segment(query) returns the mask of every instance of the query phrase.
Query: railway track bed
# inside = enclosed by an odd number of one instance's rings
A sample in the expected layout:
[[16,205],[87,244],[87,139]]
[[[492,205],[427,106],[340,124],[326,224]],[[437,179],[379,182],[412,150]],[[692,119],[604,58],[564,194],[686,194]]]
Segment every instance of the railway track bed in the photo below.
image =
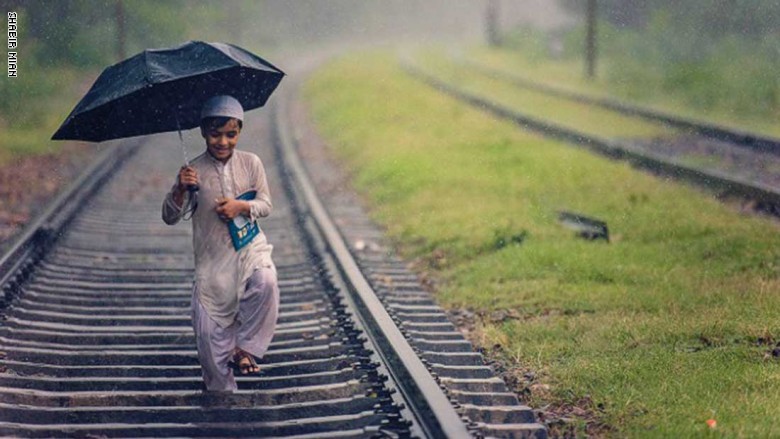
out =
[[[402,262],[386,250],[356,257],[357,279],[342,258],[361,254],[356,249],[339,256],[326,227],[313,215],[308,193],[313,190],[291,163],[293,146],[283,107],[273,121],[265,115],[248,123],[244,145],[268,145],[257,151],[265,162],[274,196],[274,213],[261,224],[273,244],[282,298],[277,332],[257,376],[237,377],[239,391],[231,394],[203,392],[190,320],[191,280],[193,269],[190,224],[168,227],[160,220],[160,203],[181,160],[171,136],[152,136],[128,148],[128,158],[114,168],[90,170],[106,175],[94,182],[94,196],[79,188],[69,196],[84,206],[51,208],[36,230],[29,233],[0,264],[6,299],[0,331],[0,435],[20,437],[253,437],[545,437],[545,430],[473,350]],[[330,233],[354,243],[354,232],[375,243],[382,237],[357,206],[339,203],[329,210],[353,218]],[[365,282],[374,298],[360,295]]]

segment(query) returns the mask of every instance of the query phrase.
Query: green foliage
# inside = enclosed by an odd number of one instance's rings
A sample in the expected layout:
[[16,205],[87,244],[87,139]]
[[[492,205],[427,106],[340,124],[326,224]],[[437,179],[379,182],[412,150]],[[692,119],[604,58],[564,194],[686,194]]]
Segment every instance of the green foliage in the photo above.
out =
[[522,53],[530,60],[548,58],[550,49],[547,34],[530,26],[520,26],[506,33],[502,39],[502,46],[510,50],[515,50]]
[[773,39],[755,42],[735,36],[720,40],[716,46],[709,44],[710,49],[697,54],[695,46],[679,45],[660,37],[660,29],[656,38],[626,30],[620,35],[622,41],[613,45],[605,41],[608,66],[608,79],[632,95],[662,91],[669,94],[683,97],[690,105],[699,108],[719,107],[724,110],[747,115],[774,115],[780,113],[780,106],[777,98],[780,91],[780,84],[775,73],[780,67],[780,58]]
[[[79,0],[56,2],[47,2],[43,0],[31,0],[24,3],[22,9],[17,12],[26,19],[25,26],[19,28],[25,33],[21,43],[20,51],[24,50],[27,44],[33,42],[37,43],[37,49],[33,54],[40,65],[51,66],[71,65],[81,67],[98,64],[108,60],[108,51],[115,46],[106,43],[104,39],[90,41],[89,37],[99,35],[101,30],[113,16],[114,9],[108,1],[96,7],[95,3],[87,0]],[[104,44],[95,44],[101,40]]]
[[[212,26],[205,23],[225,23],[224,11],[231,8],[221,8],[207,5],[204,1],[170,0],[163,2],[151,0],[137,1],[128,2],[127,13],[127,26],[128,36],[131,46],[128,51],[128,56],[147,48],[154,48],[170,46],[181,43],[189,39],[209,40],[204,35],[198,35],[214,30]],[[199,9],[202,13],[196,14],[190,12],[195,9]]]
[[177,45],[188,39],[217,40],[232,40],[236,28],[247,24],[242,21],[242,12],[257,11],[258,3],[242,0],[235,0],[218,4],[205,0],[171,0],[163,2],[152,0],[69,0],[65,1],[27,0],[21,2],[0,0],[1,9],[18,13],[18,54],[19,58],[18,77],[0,80],[0,125],[6,133],[0,141],[0,160],[16,154],[34,153],[56,149],[49,140],[52,133],[65,118],[83,93],[86,78],[94,78],[99,71],[118,60],[118,46],[119,34],[117,5],[122,4],[125,29],[125,56],[129,57],[144,49]]
[[[180,43],[189,29],[202,29],[209,19],[214,21],[215,16],[222,17],[224,8],[213,5],[209,6],[204,0],[193,1],[171,0],[164,2],[149,0],[105,0],[101,1],[87,0],[73,0],[57,2],[42,0],[27,0],[15,8],[24,22],[20,25],[22,50],[27,50],[27,44],[35,44],[36,50],[31,54],[27,52],[26,57],[33,55],[39,64],[45,66],[70,66],[80,68],[90,68],[101,67],[117,61],[119,30],[119,5],[122,5],[122,15],[126,37],[126,57],[143,49]],[[211,17],[199,16],[202,20],[183,20],[178,17],[188,8],[207,8]]]
[[[599,0],[602,20],[599,24],[598,44],[603,73],[618,92],[634,99],[660,92],[681,97],[688,105],[701,109],[715,109],[749,117],[773,118],[780,114],[780,82],[776,73],[780,67],[780,53],[777,49],[779,43],[776,24],[780,16],[780,3],[767,1],[731,0],[694,0],[684,2],[661,0],[643,2],[615,0]],[[584,26],[577,26],[564,36],[565,53],[570,59],[583,57]],[[569,7],[577,11],[581,2],[570,2]]]
[[[604,19],[621,28],[642,29],[662,15],[666,16],[667,28],[675,33],[684,32],[687,28],[690,37],[701,42],[716,40],[726,36],[739,34],[744,37],[759,39],[776,32],[778,19],[780,21],[780,3],[772,0],[597,0],[599,15]],[[558,0],[563,6],[580,15],[584,14],[585,2],[580,0]]]

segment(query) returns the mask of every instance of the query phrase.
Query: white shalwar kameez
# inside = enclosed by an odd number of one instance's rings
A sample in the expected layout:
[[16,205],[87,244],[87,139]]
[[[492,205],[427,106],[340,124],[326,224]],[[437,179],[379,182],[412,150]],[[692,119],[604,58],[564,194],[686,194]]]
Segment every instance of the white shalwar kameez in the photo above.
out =
[[[216,214],[217,198],[234,198],[249,190],[257,191],[255,199],[250,201],[250,222],[269,215],[272,207],[264,168],[260,159],[255,154],[235,149],[232,155],[224,164],[206,152],[194,159],[191,163],[198,175],[200,189],[196,194],[198,206],[192,217],[195,276],[192,299],[192,321],[206,390],[231,391],[237,388],[233,374],[228,365],[236,346],[257,357],[262,357],[270,344],[278,316],[279,292],[275,267],[271,258],[272,248],[262,230],[251,242],[237,252],[234,248],[226,224]],[[173,200],[174,185],[163,201],[162,218],[168,224],[175,224],[182,218],[189,195],[185,196],[184,206],[177,206]]]

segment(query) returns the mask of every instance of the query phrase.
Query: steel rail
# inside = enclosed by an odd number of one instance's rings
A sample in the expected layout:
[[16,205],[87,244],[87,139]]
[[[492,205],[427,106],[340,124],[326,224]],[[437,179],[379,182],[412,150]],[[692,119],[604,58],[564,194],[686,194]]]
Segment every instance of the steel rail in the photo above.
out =
[[627,160],[636,166],[688,181],[731,194],[755,200],[764,204],[769,212],[780,212],[780,192],[773,188],[763,184],[733,176],[714,170],[692,167],[675,160],[639,148],[625,142],[606,139],[581,132],[523,114],[517,111],[495,103],[483,97],[467,92],[424,71],[407,60],[401,59],[401,66],[407,73],[434,88],[449,95],[502,118],[510,120],[522,126],[547,136],[590,148],[592,150],[613,158]]
[[274,106],[274,128],[278,152],[296,192],[293,197],[299,197],[306,207],[304,214],[312,218],[326,247],[325,251],[331,255],[354,303],[360,320],[385,363],[396,388],[402,393],[403,399],[415,417],[414,422],[427,438],[450,438],[473,437],[466,425],[434,378],[396,325],[371,287],[348,248],[344,239],[317,195],[315,188],[297,154],[295,143],[287,119],[286,99],[282,97]]
[[[203,393],[194,337],[186,315],[191,299],[190,272],[185,260],[169,257],[191,245],[182,233],[172,233],[157,218],[159,194],[168,189],[160,179],[150,182],[138,169],[154,172],[170,166],[172,156],[147,143],[140,154],[124,165],[87,201],[75,195],[69,200],[87,204],[67,226],[61,237],[47,252],[0,325],[0,435],[4,437],[81,437],[88,435],[132,437],[255,436],[411,437],[406,415],[394,401],[391,387],[383,385],[386,375],[374,362],[376,355],[344,304],[343,291],[332,289],[330,269],[322,264],[318,248],[298,244],[306,239],[293,219],[286,197],[276,201],[281,214],[266,222],[267,230],[290,229],[295,233],[279,234],[276,249],[288,249],[276,258],[283,294],[274,342],[265,356],[263,376],[239,377],[241,390],[226,395]],[[128,188],[139,197],[117,200]]]
[[64,190],[53,200],[47,204],[46,209],[33,220],[0,258],[0,282],[4,295],[0,304],[0,309],[6,307],[17,295],[21,284],[28,278],[37,262],[56,241],[87,200],[109,176],[112,170],[116,169],[137,150],[138,140],[125,142],[116,146],[108,145],[88,167]]
[[592,96],[541,83],[486,66],[470,60],[453,59],[453,62],[458,63],[488,76],[509,82],[517,86],[550,95],[585,104],[598,106],[632,116],[637,116],[647,120],[664,123],[669,126],[695,132],[708,137],[732,143],[738,146],[749,148],[757,151],[780,155],[780,139],[746,131],[682,117],[665,112],[631,104],[614,99]]

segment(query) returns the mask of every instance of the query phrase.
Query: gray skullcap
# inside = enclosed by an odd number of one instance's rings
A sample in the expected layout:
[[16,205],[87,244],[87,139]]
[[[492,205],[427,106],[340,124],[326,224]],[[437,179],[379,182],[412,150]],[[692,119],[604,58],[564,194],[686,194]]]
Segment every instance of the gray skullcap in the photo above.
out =
[[220,95],[210,98],[203,106],[201,112],[201,120],[208,117],[218,117],[218,116],[235,118],[243,122],[243,116],[244,114],[242,106],[238,100],[228,95]]

